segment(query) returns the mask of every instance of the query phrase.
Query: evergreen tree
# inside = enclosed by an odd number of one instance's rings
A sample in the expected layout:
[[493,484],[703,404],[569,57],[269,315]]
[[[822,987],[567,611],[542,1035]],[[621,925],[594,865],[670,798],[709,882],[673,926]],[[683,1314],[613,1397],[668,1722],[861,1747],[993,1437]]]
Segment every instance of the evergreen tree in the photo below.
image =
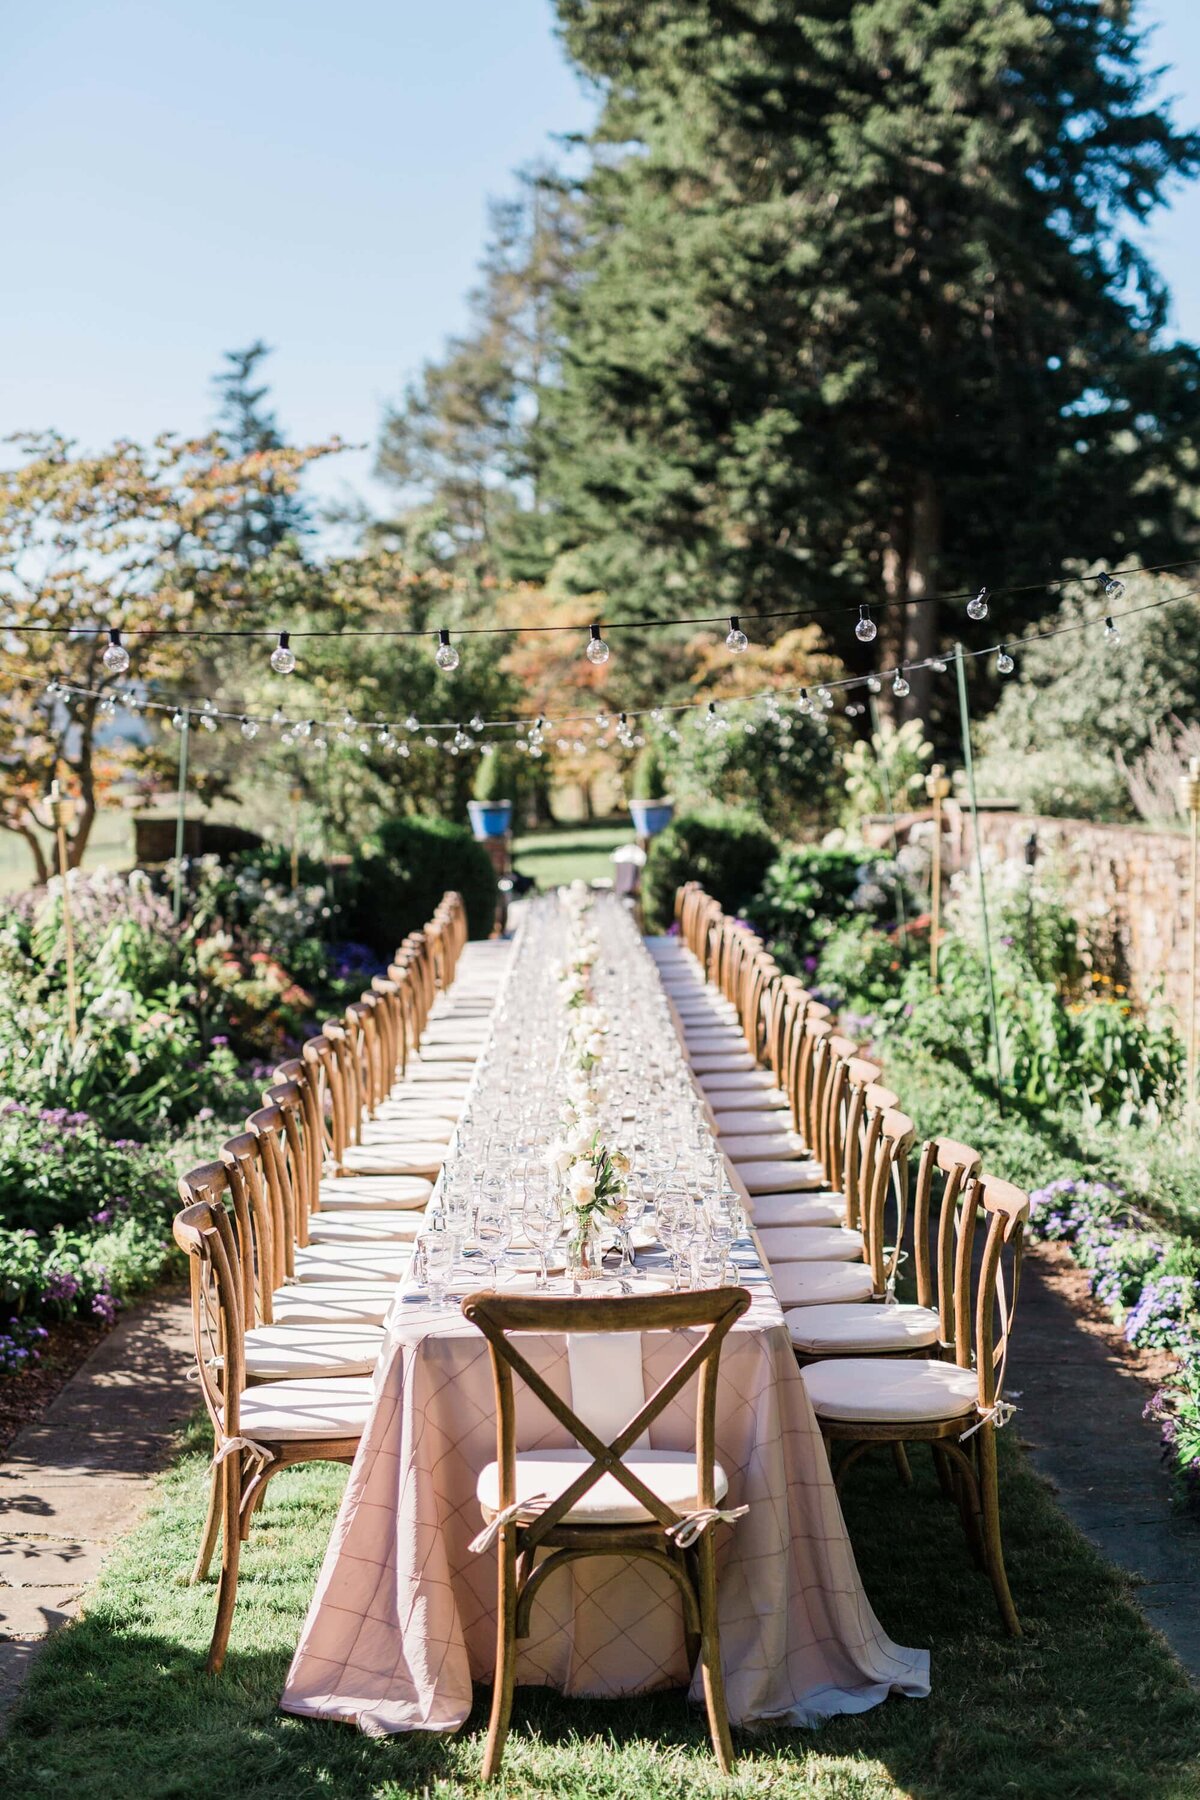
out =
[[[834,639],[860,667],[925,656],[965,624],[926,596],[1043,579],[1097,558],[1167,561],[1195,544],[1195,521],[1178,496],[1191,477],[1199,363],[1193,346],[1164,341],[1164,286],[1130,234],[1160,202],[1169,179],[1194,173],[1200,148],[1154,100],[1142,33],[1124,0],[722,0],[557,0],[564,41],[577,64],[603,86],[604,105],[582,194],[590,228],[577,281],[565,292],[561,391],[554,406],[554,496],[580,588],[608,588],[613,613],[841,606]],[[850,635],[858,601],[897,602],[868,653]],[[984,632],[1018,627],[1053,598],[1037,593],[998,604]],[[926,684],[915,677],[908,710],[928,712]]]
[[[269,386],[254,384],[259,365],[272,351],[260,338],[245,349],[224,353],[224,367],[212,380],[220,400],[217,421],[219,436],[231,456],[241,461],[283,448],[285,441],[267,404]],[[312,531],[311,515],[302,499],[294,492],[287,492],[272,480],[267,463],[262,482],[248,486],[227,528],[226,550],[246,567],[269,555],[288,539],[300,539]]]

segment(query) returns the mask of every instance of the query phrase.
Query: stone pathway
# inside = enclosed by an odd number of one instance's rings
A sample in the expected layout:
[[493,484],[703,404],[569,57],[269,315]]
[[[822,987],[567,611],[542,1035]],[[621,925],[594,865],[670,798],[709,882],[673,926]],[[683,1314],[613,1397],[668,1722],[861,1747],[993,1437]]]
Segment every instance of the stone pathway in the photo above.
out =
[[1085,1280],[1064,1251],[1041,1247],[1028,1256],[1024,1266],[1007,1391],[1020,1390],[1015,1426],[1038,1471],[1050,1481],[1066,1514],[1105,1557],[1136,1578],[1135,1598],[1147,1617],[1162,1633],[1193,1679],[1200,1682],[1200,1520],[1172,1505],[1170,1481],[1159,1456],[1159,1429],[1141,1416],[1150,1388],[1137,1358],[1125,1351],[1120,1332],[1087,1296]]
[[170,1292],[129,1311],[70,1379],[39,1421],[20,1432],[0,1466],[0,1718],[8,1708],[42,1642],[77,1612],[81,1594],[96,1574],[109,1547],[126,1534],[147,1504],[150,1480],[166,1458],[175,1430],[196,1405],[197,1389],[186,1377],[193,1364],[187,1294]]

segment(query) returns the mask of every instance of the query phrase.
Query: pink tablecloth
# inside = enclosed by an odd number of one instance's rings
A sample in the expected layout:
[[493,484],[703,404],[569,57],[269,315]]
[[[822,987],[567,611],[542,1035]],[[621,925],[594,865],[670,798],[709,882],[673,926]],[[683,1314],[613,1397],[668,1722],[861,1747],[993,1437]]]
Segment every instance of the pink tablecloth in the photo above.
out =
[[[472,1707],[472,1682],[489,1680],[494,1657],[496,1555],[467,1548],[482,1522],[474,1491],[479,1470],[496,1454],[492,1381],[484,1339],[460,1319],[401,1296],[377,1379],[378,1400],[357,1456],[282,1699],[286,1712],[349,1721],[371,1734],[458,1728]],[[752,1256],[745,1271],[755,1304],[728,1339],[723,1358],[716,1449],[730,1480],[729,1506],[749,1505],[748,1515],[720,1530],[720,1620],[731,1720],[811,1726],[832,1715],[867,1709],[893,1692],[922,1697],[929,1687],[929,1653],[895,1646],[884,1634],[863,1592],[816,1424],[768,1280]],[[682,1685],[687,1680],[678,1597],[667,1578],[644,1563],[587,1558],[548,1582],[533,1611],[533,1632],[523,1647],[518,1679],[578,1695],[611,1696]],[[654,1424],[653,1447],[683,1449],[694,1444],[694,1394],[690,1389]],[[571,1442],[538,1402],[524,1392],[518,1443],[523,1450]],[[682,1358],[678,1334],[646,1334],[641,1343],[646,1392]],[[527,1339],[521,1346],[552,1383],[569,1395],[565,1340]]]

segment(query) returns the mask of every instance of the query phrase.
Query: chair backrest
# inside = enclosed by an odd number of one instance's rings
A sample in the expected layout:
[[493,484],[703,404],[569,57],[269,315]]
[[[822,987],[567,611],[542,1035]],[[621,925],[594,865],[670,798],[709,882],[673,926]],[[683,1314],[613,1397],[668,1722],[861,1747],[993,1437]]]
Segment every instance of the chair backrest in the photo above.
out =
[[[626,1467],[622,1459],[689,1381],[698,1374],[696,1418],[696,1505],[701,1509],[714,1506],[715,1412],[720,1355],[728,1332],[752,1303],[744,1289],[725,1288],[702,1292],[609,1299],[568,1299],[509,1296],[483,1291],[468,1296],[462,1303],[463,1316],[482,1331],[488,1342],[495,1384],[500,1511],[516,1501],[516,1409],[513,1378],[517,1375],[593,1460],[563,1492],[523,1530],[524,1545],[531,1550],[605,1474],[613,1476],[664,1528],[680,1523],[681,1517]],[[610,1443],[604,1443],[530,1363],[513,1340],[523,1333],[553,1334],[692,1330],[704,1327],[704,1333]]]
[[[1020,1279],[1024,1229],[1029,1217],[1029,1196],[1013,1184],[981,1174],[969,1182],[963,1205],[955,1274],[955,1360],[963,1367],[974,1367],[978,1378],[978,1405],[984,1412],[1001,1398]],[[987,1221],[977,1276],[972,1283],[973,1250],[976,1222]]]
[[241,1393],[245,1383],[242,1277],[233,1225],[220,1198],[193,1200],[192,1193],[206,1185],[205,1176],[215,1191],[224,1172],[222,1165],[210,1165],[181,1179],[178,1190],[186,1205],[173,1221],[174,1240],[189,1258],[193,1342],[203,1399],[219,1440],[239,1436]]
[[910,1176],[910,1154],[915,1137],[915,1127],[911,1118],[894,1107],[880,1113],[868,1191],[864,1199],[862,1225],[875,1296],[891,1294],[902,1251],[909,1204]]
[[[971,1147],[946,1137],[926,1140],[921,1149],[913,1198],[913,1247],[918,1305],[938,1307],[941,1341],[949,1346],[954,1343],[954,1277],[956,1248],[961,1227],[961,1205],[968,1182],[980,1172],[981,1154]],[[931,1221],[935,1184],[941,1179],[935,1259],[931,1259]]]

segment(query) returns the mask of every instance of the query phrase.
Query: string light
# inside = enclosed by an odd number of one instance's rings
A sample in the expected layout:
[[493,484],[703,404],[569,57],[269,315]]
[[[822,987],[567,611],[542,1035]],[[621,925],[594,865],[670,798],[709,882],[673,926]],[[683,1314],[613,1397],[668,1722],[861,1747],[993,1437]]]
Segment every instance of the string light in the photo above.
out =
[[181,709],[174,711],[170,722],[172,727],[177,731],[182,731],[187,727],[188,721],[188,716],[186,712]]
[[281,675],[287,675],[294,671],[296,664],[295,654],[290,648],[290,640],[288,631],[281,631],[278,636],[278,642],[269,659],[272,670]]
[[438,630],[438,645],[435,651],[434,660],[439,669],[446,673],[453,673],[459,666],[460,660],[459,653],[451,643],[449,631],[444,628]]
[[1098,578],[1102,591],[1106,598],[1116,601],[1123,597],[1125,590],[1125,583],[1107,571],[1101,571]]
[[601,635],[600,625],[593,623],[590,627],[589,640],[586,646],[585,653],[588,661],[596,666],[604,665],[610,658],[610,647]]
[[1121,634],[1112,617],[1108,616],[1105,620],[1104,640],[1111,647],[1119,646],[1121,642]]
[[240,721],[240,731],[242,738],[249,742],[256,739],[259,734],[260,727],[258,721],[252,718],[243,716]]
[[797,704],[797,711],[803,715],[812,715],[813,705],[807,689],[802,687]]
[[988,617],[990,592],[988,588],[984,585],[973,598],[968,601],[966,609],[968,617],[974,621],[980,621]]
[[892,683],[892,694],[898,698],[902,698],[910,694],[910,684],[901,671],[896,669]]
[[1012,673],[1015,668],[1015,661],[1006,647],[1001,647],[997,655],[996,668],[998,673],[1005,675]]
[[109,631],[109,642],[101,658],[104,667],[111,673],[118,675],[126,673],[130,666],[130,655],[121,642],[121,631],[113,626]]
[[861,604],[859,610],[859,617],[855,627],[855,636],[860,642],[867,643],[873,641],[877,636],[877,627],[866,604]]
[[733,654],[740,654],[746,651],[749,645],[749,639],[747,635],[741,628],[738,615],[730,615],[729,620],[729,631],[724,640],[726,648]]

